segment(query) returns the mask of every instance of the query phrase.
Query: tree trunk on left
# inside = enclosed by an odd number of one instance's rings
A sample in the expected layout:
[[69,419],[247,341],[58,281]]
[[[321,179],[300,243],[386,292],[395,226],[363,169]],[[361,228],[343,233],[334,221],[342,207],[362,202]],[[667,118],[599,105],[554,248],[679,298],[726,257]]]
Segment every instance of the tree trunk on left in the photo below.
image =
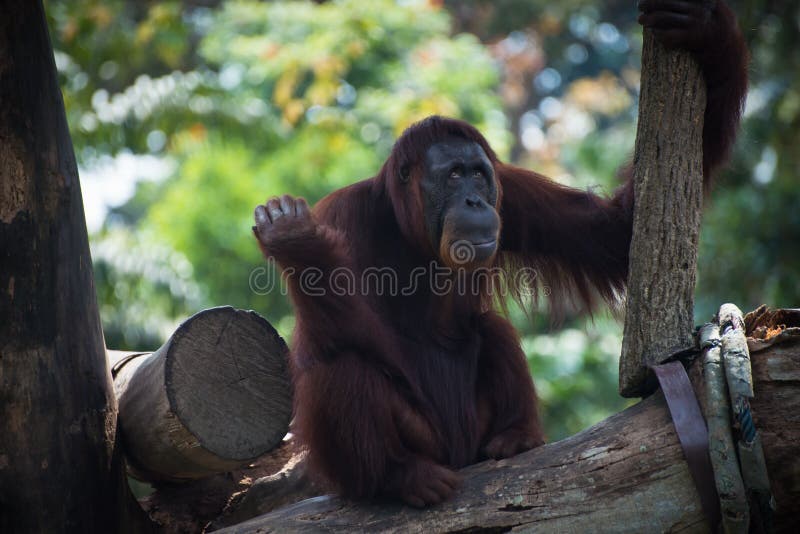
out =
[[41,1],[0,0],[0,294],[0,506],[0,532],[146,532],[149,526],[129,493],[117,440],[117,413],[97,307],[78,175]]

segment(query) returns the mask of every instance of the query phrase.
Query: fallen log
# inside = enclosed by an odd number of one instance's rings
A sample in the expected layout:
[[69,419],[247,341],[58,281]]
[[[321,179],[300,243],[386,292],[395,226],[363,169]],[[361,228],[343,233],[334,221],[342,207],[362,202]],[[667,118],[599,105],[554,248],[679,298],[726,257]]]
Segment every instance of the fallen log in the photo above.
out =
[[119,421],[129,473],[135,478],[149,482],[162,481],[179,482],[230,471],[248,464],[280,443],[287,431],[291,414],[291,389],[287,368],[287,347],[269,323],[257,314],[228,307],[219,307],[202,311],[186,320],[163,346],[152,353],[127,353],[109,350],[115,391],[119,404]]
[[[154,484],[155,492],[139,500],[139,504],[159,527],[162,534],[177,534],[203,532],[212,520],[216,523],[228,518],[230,513],[245,514],[251,509],[250,505],[242,502],[244,497],[250,498],[252,488],[257,481],[267,479],[285,470],[287,464],[291,465],[294,457],[290,441],[285,440],[266,455],[240,469],[178,484]],[[223,525],[234,524],[261,514],[263,511],[255,511],[239,520],[232,519]],[[294,499],[288,501],[289,504],[318,493],[294,494]],[[287,501],[280,501],[280,505],[286,505]],[[258,495],[260,491],[256,491],[251,495]],[[262,502],[268,502],[270,498],[266,498]]]
[[257,516],[265,514],[277,509],[297,502],[301,500],[318,496],[323,493],[322,489],[313,481],[307,472],[305,460],[305,452],[298,449],[294,443],[290,443],[289,450],[295,452],[287,460],[280,470],[256,479],[248,489],[232,499],[222,514],[207,525],[206,531],[212,531],[235,525]]
[[[709,530],[661,391],[573,437],[500,461],[488,461],[463,469],[464,485],[452,500],[424,511],[389,502],[355,503],[329,496],[308,499],[219,531],[229,533],[313,531],[401,531],[450,532],[474,530],[502,531],[535,529],[547,532],[635,532],[680,531],[705,532]],[[760,434],[777,508],[773,524],[775,532],[793,532],[800,509],[800,358],[800,338],[787,336],[784,341],[752,355],[755,396],[751,402],[756,426]],[[706,414],[702,366],[699,358],[689,370],[695,390]]]

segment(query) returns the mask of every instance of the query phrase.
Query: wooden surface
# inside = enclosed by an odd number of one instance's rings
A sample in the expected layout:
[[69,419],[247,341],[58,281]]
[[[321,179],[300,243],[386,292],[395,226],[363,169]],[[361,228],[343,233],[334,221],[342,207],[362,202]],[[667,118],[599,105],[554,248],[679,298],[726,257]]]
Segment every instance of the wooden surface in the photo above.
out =
[[281,469],[271,474],[257,478],[248,489],[230,503],[225,512],[210,523],[207,530],[212,531],[239,524],[252,518],[295,503],[301,500],[318,496],[324,493],[311,479],[307,472],[307,466],[305,461],[306,453],[295,446],[291,446],[288,450],[293,452]]
[[750,402],[756,427],[761,437],[771,488],[778,507],[775,520],[775,532],[796,533],[800,516],[800,339],[794,341],[777,344],[763,351],[751,355],[755,396]]
[[467,481],[454,499],[428,510],[418,510],[398,504],[353,505],[336,498],[321,497],[279,510],[219,532],[278,532],[314,530],[404,532],[453,532],[474,528],[505,530],[516,527],[533,528],[553,532],[613,531],[616,524],[618,531],[662,531],[682,529],[702,531],[703,519],[680,448],[662,398],[659,394],[580,434],[503,461],[489,461],[462,470]]
[[79,180],[42,6],[39,0],[0,0],[0,293],[0,504],[0,532],[147,532],[146,519],[130,496],[116,439],[117,414],[97,307]]
[[714,470],[715,483],[719,497],[721,517],[726,534],[734,534],[744,527],[746,532],[748,523],[741,510],[746,507],[746,497],[742,481],[731,424],[731,401],[727,389],[721,349],[720,325],[709,323],[701,329],[701,342],[709,347],[703,354],[704,391],[704,412],[709,434],[709,454]]
[[219,307],[205,310],[186,320],[163,346],[153,353],[134,356],[116,369],[114,385],[120,404],[120,422],[131,473],[137,478],[147,481],[179,481],[199,478],[235,469],[264,454],[279,443],[287,432],[291,413],[291,389],[287,366],[287,347],[268,322],[254,312]]
[[634,158],[634,194],[635,200],[624,333],[620,363],[619,391],[624,397],[639,397],[655,389],[655,378],[647,370],[648,365],[657,363],[675,352],[692,346],[694,299],[697,248],[703,196],[702,159],[702,137],[706,95],[705,83],[694,59],[687,52],[669,51],[655,41],[650,31],[645,29],[642,59],[641,88],[637,134]]
[[[228,514],[236,511],[244,496],[249,494],[248,490],[260,479],[268,478],[281,471],[294,456],[287,440],[266,455],[240,469],[178,484],[157,484],[153,493],[139,501],[142,506],[159,526],[163,534],[180,534],[202,532],[210,522],[227,520]],[[248,519],[260,514],[252,513],[243,519]],[[295,502],[305,497],[300,497],[288,502]],[[312,493],[304,496],[317,495]]]
[[[219,531],[227,533],[274,532],[347,532],[366,531],[395,532],[533,531],[542,532],[708,532],[707,525],[661,392],[575,436],[499,462],[489,461],[463,469],[464,484],[452,500],[423,511],[394,503],[354,503],[331,497],[314,497]],[[752,355],[756,395],[751,404],[763,444],[777,506],[776,532],[794,533],[800,506],[800,340],[783,343]],[[701,404],[706,406],[700,359],[689,372]]]

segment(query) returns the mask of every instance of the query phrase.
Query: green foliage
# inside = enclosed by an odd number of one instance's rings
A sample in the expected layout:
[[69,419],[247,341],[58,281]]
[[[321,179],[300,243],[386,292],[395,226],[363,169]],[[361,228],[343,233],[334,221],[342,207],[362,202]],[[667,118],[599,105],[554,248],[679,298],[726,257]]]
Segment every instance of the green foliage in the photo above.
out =
[[796,44],[800,36],[800,3],[778,3],[765,10],[761,2],[737,2],[743,28],[752,28],[745,34],[749,41],[752,59],[750,91],[743,130],[729,171],[722,176],[712,196],[701,236],[696,316],[697,322],[707,320],[723,301],[735,302],[744,310],[749,310],[763,303],[773,307],[797,307],[800,303],[800,208],[800,190],[797,185],[800,168],[800,153],[797,149],[800,127],[800,59]]
[[97,294],[107,346],[114,348],[134,347],[138,350],[155,350],[174,330],[180,321],[195,310],[203,300],[202,290],[195,281],[192,264],[182,255],[150,234],[143,232],[134,233],[123,227],[115,227],[93,237],[91,248]]
[[[111,211],[112,220],[157,239],[188,259],[205,299],[194,305],[226,304],[259,310],[279,325],[290,325],[288,303],[282,294],[259,295],[251,289],[250,275],[264,264],[250,230],[254,205],[275,194],[290,193],[316,201],[333,190],[376,173],[397,134],[407,125],[434,112],[463,118],[483,128],[502,154],[510,139],[495,88],[499,75],[485,47],[472,35],[450,36],[449,14],[424,2],[397,3],[386,0],[365,3],[347,0],[320,5],[309,2],[263,2],[242,0],[226,2],[215,8],[185,8],[175,1],[156,4],[61,2],[48,7],[73,138],[81,164],[91,168],[101,156],[130,150],[160,155],[176,163],[173,175],[163,182],[141,181],[131,201]],[[103,307],[108,339],[122,341],[121,349],[150,331],[146,314],[118,321],[110,311],[120,303],[108,293],[109,305]],[[144,290],[140,296],[144,305],[152,294]],[[113,280],[109,264],[102,280]]]
[[540,410],[548,440],[555,441],[569,436],[632,404],[617,394],[618,376],[618,360],[621,348],[622,325],[609,314],[600,315],[592,321],[573,320],[559,330],[548,332],[540,317],[536,322],[535,328],[531,329],[531,320],[517,306],[510,309],[512,321],[523,334],[522,347],[527,357],[541,404]]
[[[498,78],[485,49],[471,35],[449,39],[447,13],[417,6],[399,7],[392,2],[343,2],[324,4],[238,1],[225,3],[220,10],[208,15],[208,31],[199,42],[199,61],[207,70],[203,76],[225,90],[215,95],[189,98],[208,98],[209,109],[222,109],[240,122],[217,125],[204,122],[170,136],[168,151],[179,161],[175,176],[154,200],[141,223],[189,258],[211,301],[260,310],[276,321],[290,312],[283,295],[257,295],[249,286],[249,274],[263,263],[250,231],[253,207],[268,197],[289,192],[316,201],[330,191],[376,173],[400,128],[428,114],[437,113],[463,117],[485,127],[502,148],[505,134],[498,100],[491,91]],[[459,58],[473,56],[476,60],[466,67],[459,66]],[[459,67],[467,76],[454,82],[452,72]]]
[[[139,152],[148,151],[147,136],[154,128],[174,123],[177,117],[186,118],[185,101],[179,91],[173,95],[175,79],[169,74],[179,74],[191,52],[192,26],[183,23],[182,2],[168,1],[150,5],[114,0],[64,0],[45,2],[67,114],[79,162],[86,162],[101,154],[114,154],[126,147]],[[171,105],[174,116],[160,117],[165,101]]]
[[569,167],[572,174],[575,178],[574,186],[589,187],[600,186],[608,194],[620,185],[616,175],[617,171],[632,147],[635,137],[632,128],[616,127],[590,133],[578,142],[566,145],[562,154],[563,159]]
[[800,240],[800,192],[796,186],[796,169],[778,174],[770,184],[759,185],[750,183],[728,191],[720,190],[707,213],[700,244],[702,251],[699,262],[698,297],[696,305],[696,321],[705,322],[717,311],[722,299],[740,304],[743,309],[750,310],[763,303],[773,307],[797,307],[800,300],[800,283],[797,278],[800,271],[800,256],[797,251]]
[[[108,347],[146,350],[158,345],[182,318],[206,306],[226,304],[259,310],[286,336],[294,324],[286,297],[276,290],[264,295],[253,290],[251,275],[265,265],[250,231],[253,206],[276,194],[291,193],[316,201],[337,188],[375,174],[401,129],[432,112],[461,117],[481,128],[499,153],[575,186],[614,190],[616,168],[632,153],[641,37],[632,2],[572,0],[557,3],[541,0],[453,1],[393,0],[311,2],[238,0],[206,2],[95,0],[45,0],[73,142],[82,169],[95,169],[103,158],[123,153],[150,154],[171,163],[173,170],[166,180],[140,180],[130,200],[110,210],[105,227],[91,237],[98,294]],[[797,307],[800,296],[800,209],[800,192],[795,185],[800,159],[796,146],[800,121],[800,54],[796,49],[800,8],[796,3],[734,2],[753,50],[752,91],[742,137],[730,170],[720,177],[709,204],[702,232],[697,305],[697,321],[705,320],[722,301],[734,301],[746,309],[760,303]],[[625,406],[615,391],[620,325],[604,316],[589,324],[570,317],[564,330],[548,333],[542,317],[531,319],[512,312],[541,395],[547,432],[551,440],[568,435]]]

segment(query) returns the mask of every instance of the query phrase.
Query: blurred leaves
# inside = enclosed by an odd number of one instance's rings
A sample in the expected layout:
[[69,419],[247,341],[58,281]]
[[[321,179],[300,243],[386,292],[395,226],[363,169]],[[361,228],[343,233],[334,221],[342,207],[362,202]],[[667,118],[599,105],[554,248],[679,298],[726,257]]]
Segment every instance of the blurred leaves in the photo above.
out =
[[547,440],[554,441],[567,437],[623,409],[633,403],[618,396],[618,361],[621,348],[622,325],[609,314],[600,314],[591,321],[573,320],[557,331],[548,331],[546,324],[541,318],[536,319],[532,329],[530,320],[518,307],[512,306],[510,310],[512,320],[522,333],[522,348],[528,358],[529,367],[534,378],[540,405],[540,412],[547,434]]
[[118,227],[93,236],[91,248],[97,294],[107,346],[111,348],[128,347],[138,350],[155,350],[174,330],[181,321],[196,310],[203,301],[202,288],[195,282],[192,264],[181,254],[146,232],[134,233],[124,227]]
[[[501,156],[580,188],[596,186],[609,193],[617,184],[615,171],[633,151],[641,40],[634,3],[623,1],[465,0],[392,0],[311,2],[235,0],[219,1],[45,0],[73,142],[84,177],[105,171],[109,186],[127,192],[131,180],[112,170],[141,161],[130,155],[146,155],[164,162],[168,177],[137,176],[135,191],[123,205],[111,206],[105,224],[91,236],[98,294],[108,346],[121,349],[153,349],[184,317],[206,306],[226,304],[259,310],[286,336],[294,323],[286,298],[281,294],[258,295],[250,289],[249,275],[264,264],[251,233],[252,208],[270,196],[289,192],[315,201],[333,190],[376,173],[397,135],[409,124],[434,112],[463,118],[481,129]],[[773,306],[797,306],[800,301],[800,191],[795,184],[800,166],[800,54],[794,45],[800,37],[800,5],[759,1],[732,1],[752,50],[752,81],[744,128],[729,170],[720,176],[708,204],[702,235],[696,316],[702,322],[724,301],[734,301],[746,310],[764,301]],[[569,317],[562,331],[550,333],[543,318],[529,319],[513,311],[542,401],[546,427],[551,440],[570,434],[625,406],[615,392],[620,325],[606,316],[591,322]],[[84,186],[84,199],[91,204],[93,191]]]
[[[161,182],[141,181],[128,204],[112,209],[107,229],[127,225],[131,231],[153,236],[188,259],[205,298],[202,304],[226,304],[259,310],[278,324],[291,312],[282,295],[258,296],[249,287],[250,272],[264,263],[251,232],[253,207],[268,197],[289,192],[315,201],[333,190],[376,173],[402,128],[434,112],[463,118],[482,128],[502,154],[510,142],[500,101],[495,92],[499,74],[487,49],[473,35],[451,35],[448,13],[427,2],[358,1],[350,0],[324,3],[235,0],[211,8],[178,2],[139,3],[59,2],[48,7],[75,146],[83,169],[96,167],[103,157],[131,152],[156,154],[175,163],[171,176]],[[114,332],[117,322],[106,320],[109,338],[126,339],[124,332]],[[120,328],[136,329],[136,319]]]
[[740,1],[734,4],[751,51],[751,80],[743,128],[729,169],[720,177],[709,201],[701,236],[698,281],[698,296],[695,315],[698,322],[708,320],[722,302],[735,302],[745,311],[763,303],[776,307],[796,307],[800,305],[800,191],[797,184],[800,176],[800,153],[797,149],[800,136],[800,53],[795,45],[800,38],[800,3]]

